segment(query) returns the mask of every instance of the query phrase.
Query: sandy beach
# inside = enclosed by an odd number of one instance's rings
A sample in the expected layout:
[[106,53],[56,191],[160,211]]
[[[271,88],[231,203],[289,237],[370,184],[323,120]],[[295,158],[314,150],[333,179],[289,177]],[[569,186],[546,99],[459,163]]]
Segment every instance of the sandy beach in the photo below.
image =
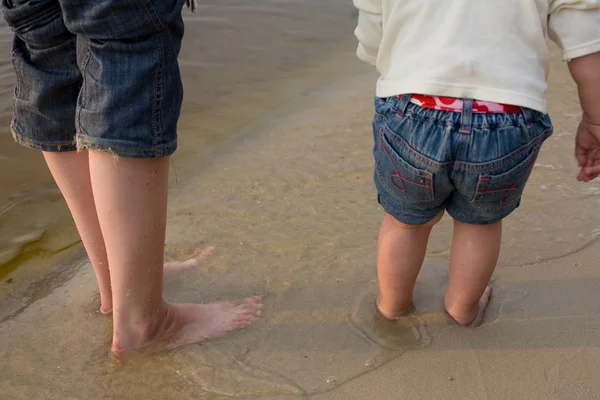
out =
[[[196,108],[183,109],[181,148],[173,160],[166,252],[168,259],[181,259],[208,245],[216,245],[217,253],[201,269],[189,271],[166,287],[166,298],[177,301],[202,302],[260,294],[266,296],[263,317],[256,325],[223,339],[154,356],[115,368],[109,358],[111,319],[98,314],[99,300],[92,270],[77,242],[50,260],[52,265],[42,270],[16,268],[5,275],[0,286],[0,399],[310,399],[314,400],[389,399],[595,399],[600,394],[600,273],[597,266],[600,255],[600,182],[578,184],[572,144],[580,110],[574,86],[554,46],[549,104],[556,130],[543,149],[519,209],[506,221],[502,256],[493,281],[494,294],[482,328],[461,329],[444,314],[442,301],[446,284],[451,222],[447,217],[434,229],[427,258],[417,285],[414,314],[393,324],[377,317],[373,304],[376,295],[375,254],[377,232],[382,216],[374,190],[371,123],[376,72],[354,58],[355,40],[350,36],[311,63],[284,70],[273,79],[237,85],[236,96],[215,96],[206,106],[197,99],[200,88],[186,91]],[[198,78],[190,67],[184,77],[189,83]]]

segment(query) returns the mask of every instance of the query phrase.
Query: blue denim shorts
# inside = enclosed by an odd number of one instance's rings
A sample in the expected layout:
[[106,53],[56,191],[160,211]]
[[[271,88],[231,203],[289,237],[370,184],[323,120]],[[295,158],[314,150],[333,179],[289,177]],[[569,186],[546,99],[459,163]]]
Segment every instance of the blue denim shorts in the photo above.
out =
[[106,151],[121,157],[150,158],[170,155],[177,147],[176,127],[183,97],[183,90],[177,58],[180,50],[184,27],[181,13],[185,0],[2,0],[4,17],[15,34],[13,45],[12,59],[17,78],[14,96],[14,108],[11,130],[16,141],[28,147],[50,152],[61,152],[87,148]]
[[469,224],[488,224],[500,221],[514,211],[519,205],[524,188],[533,168],[541,145],[554,132],[549,115],[524,108],[521,113],[473,113],[472,100],[464,100],[462,112],[441,111],[433,109],[422,108],[410,102],[410,94],[386,99],[376,98],[373,124],[375,169],[374,176],[379,202],[386,212],[404,224],[414,225],[427,223],[445,209],[457,221]]

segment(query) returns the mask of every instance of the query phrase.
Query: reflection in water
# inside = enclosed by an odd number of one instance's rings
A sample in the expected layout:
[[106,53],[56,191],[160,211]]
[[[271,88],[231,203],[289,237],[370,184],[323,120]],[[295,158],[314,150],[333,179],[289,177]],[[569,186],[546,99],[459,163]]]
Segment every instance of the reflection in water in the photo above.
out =
[[[180,125],[181,147],[174,157],[167,248],[169,258],[182,258],[203,245],[217,245],[217,254],[202,269],[191,271],[166,287],[168,300],[197,302],[265,293],[265,310],[260,322],[246,331],[221,340],[158,355],[115,369],[107,358],[111,333],[110,320],[98,314],[97,290],[90,266],[64,250],[78,241],[63,200],[53,187],[37,153],[12,145],[7,131],[0,138],[0,168],[11,173],[0,175],[0,255],[4,279],[0,286],[0,357],[3,361],[0,397],[13,399],[118,398],[172,398],[183,399],[266,398],[283,399],[329,391],[380,367],[408,351],[428,351],[453,325],[441,307],[448,263],[427,261],[416,289],[416,313],[392,324],[377,318],[373,305],[375,240],[382,212],[377,208],[372,181],[370,118],[374,72],[355,61],[352,8],[347,0],[257,1],[254,8],[233,0],[224,5],[214,1],[202,7],[198,16],[188,16],[187,36],[181,59],[187,95]],[[557,134],[546,143],[517,217],[508,219],[500,268],[564,256],[598,237],[597,183],[583,187],[575,182],[570,149],[577,105],[571,100],[556,110]],[[485,324],[511,313],[524,315],[520,302],[528,293],[497,288]],[[432,235],[429,255],[448,256],[451,222],[446,218]],[[8,56],[0,64],[0,100],[9,99]],[[551,98],[575,97],[558,72]],[[8,31],[0,29],[0,45],[8,55]],[[3,126],[8,126],[7,113],[0,116]]]
[[50,260],[56,255],[78,244],[80,240],[73,226],[65,226],[66,206],[58,189],[54,188],[30,190],[15,193],[0,199],[0,218],[3,222],[0,227],[0,279],[4,278],[13,272],[19,267],[31,261]]

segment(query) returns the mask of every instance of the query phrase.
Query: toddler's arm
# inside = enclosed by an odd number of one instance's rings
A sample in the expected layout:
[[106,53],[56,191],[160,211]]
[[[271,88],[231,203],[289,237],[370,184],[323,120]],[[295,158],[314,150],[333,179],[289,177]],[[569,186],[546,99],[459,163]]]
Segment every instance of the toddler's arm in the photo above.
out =
[[355,34],[359,42],[357,54],[360,59],[375,66],[382,37],[382,9],[381,0],[353,0],[355,7],[359,10],[358,25],[355,30]]
[[563,58],[569,62],[569,68],[574,79],[577,84],[583,115],[576,138],[576,156],[580,169],[578,179],[586,182],[595,178],[600,175],[600,0],[551,0],[549,12],[549,30],[550,38],[560,46],[563,52]]
[[587,182],[595,178],[600,175],[600,52],[596,52],[582,57],[575,58],[569,62],[569,68],[578,88],[580,102],[583,112],[582,121],[579,126],[576,141],[576,158],[581,169],[578,176],[579,180]]
[[583,119],[592,124],[600,126],[600,52],[596,52],[582,57],[575,58],[568,63],[571,74],[577,85],[581,105],[583,112]]

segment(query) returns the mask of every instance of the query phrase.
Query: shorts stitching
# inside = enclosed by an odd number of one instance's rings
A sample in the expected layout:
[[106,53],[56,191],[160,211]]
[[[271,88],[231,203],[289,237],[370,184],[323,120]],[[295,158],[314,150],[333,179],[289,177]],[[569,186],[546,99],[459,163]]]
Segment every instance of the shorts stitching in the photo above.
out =
[[[84,47],[84,60],[82,64],[80,72],[81,76],[81,83],[80,94],[75,113],[75,123],[76,135],[81,133],[83,130],[81,122],[81,112],[84,107],[86,103],[87,89],[87,79],[86,72],[91,56],[91,43],[90,39],[86,39]],[[78,141],[76,138],[77,147],[79,147]]]
[[[389,152],[385,147],[383,139],[379,140],[380,147],[385,153],[390,162],[394,168],[395,173],[390,176],[390,181],[392,185],[402,192],[406,192],[406,187],[404,183],[402,183],[402,188],[398,187],[391,178],[394,175],[399,177],[401,181],[406,181],[426,189],[432,189],[433,185],[431,173],[427,171],[417,169],[416,173],[423,178],[421,181],[418,181],[410,178],[399,172]],[[425,180],[429,181],[427,184]]]
[[522,173],[517,178],[512,184],[505,185],[497,188],[489,189],[481,189],[481,184],[484,182],[488,182],[491,180],[489,176],[485,175],[479,177],[476,187],[474,196],[471,202],[475,207],[482,207],[477,201],[478,196],[488,193],[492,193],[505,192],[500,201],[500,205],[505,206],[508,204],[506,200],[508,196],[514,192],[519,193],[519,185],[522,180],[531,173],[534,167],[535,163],[537,159],[537,154],[530,161],[527,165]]
[[390,134],[391,132],[390,139],[398,143],[403,149],[409,153],[410,157],[417,159],[417,161],[431,169],[437,171],[441,170],[444,166],[452,163],[452,161],[446,162],[438,162],[431,159],[423,155],[414,149],[399,135],[394,132],[386,125],[380,129],[382,135],[386,136],[385,135],[386,129]]
[[473,219],[472,216],[462,212],[457,209],[449,208],[451,207],[446,207],[446,210],[451,217],[455,220],[462,223],[472,225],[488,225],[499,222],[504,219],[514,211],[514,210],[500,214],[502,216],[497,216],[488,220],[484,221]]
[[[173,141],[167,144],[163,144],[150,147],[126,146],[121,145],[117,144],[112,144],[106,145],[113,148],[125,150],[131,150],[150,151],[168,148],[172,146],[175,141],[174,139]],[[89,135],[85,133],[78,133],[77,136],[80,137],[86,141],[104,145],[104,143],[96,137]],[[107,140],[112,140],[111,138]]]
[[[443,204],[436,207],[421,210],[413,208],[398,207],[393,204],[397,201],[390,198],[390,196],[397,197],[387,191],[380,192],[378,189],[377,194],[377,200],[379,205],[383,208],[385,212],[393,216],[397,220],[405,224],[412,225],[421,225],[430,221],[438,215],[441,211],[445,209],[445,205]],[[392,204],[389,203],[391,199]]]
[[377,109],[375,109],[375,114],[376,114],[381,117],[386,121],[387,121],[387,117],[383,114],[377,111]]
[[[492,189],[480,189],[478,184],[477,190],[476,188],[476,193],[491,193],[504,191],[509,190],[515,190],[515,185],[519,183],[523,178],[526,175],[532,170],[538,157],[534,157],[527,165],[521,176],[518,177],[513,184],[507,185]],[[492,180],[489,175],[481,176],[480,180],[488,182]]]
[[17,49],[13,51],[12,58],[13,69],[14,69],[16,77],[15,96],[15,101],[16,103],[16,98],[21,96],[22,92],[22,81],[21,72],[18,66],[17,67],[17,62],[20,58],[20,55],[18,54],[19,50]]
[[[123,157],[137,157],[148,158],[148,156],[140,153],[150,153],[151,157],[164,156],[168,154],[161,154],[166,151],[170,154],[174,152],[177,145],[176,139],[167,144],[149,147],[126,146],[110,143],[104,143],[96,138],[85,134],[78,134],[77,136],[78,148],[84,149],[87,148],[103,151]],[[127,155],[122,155],[122,153],[127,153]]]
[[[404,118],[409,118],[421,121],[425,121],[433,125],[443,127],[447,125],[451,125],[453,127],[458,128],[462,127],[461,121],[454,121],[449,118],[448,120],[440,119],[434,117],[430,117],[422,115],[414,110],[407,109],[403,117]],[[494,125],[495,128],[499,128],[514,127],[518,125],[515,123],[505,123],[503,124]],[[471,128],[480,129],[485,129],[489,127],[485,125],[473,123],[472,121]],[[411,103],[409,104],[418,107],[417,105]],[[424,110],[430,110],[425,108],[420,108]],[[401,117],[396,112],[396,116]],[[460,133],[466,133],[461,130]],[[459,117],[460,113],[456,112]],[[437,111],[442,111],[440,110],[434,110]],[[444,111],[449,113],[449,111]]]
[[163,42],[162,35],[157,35],[158,55],[158,64],[156,68],[155,75],[155,94],[153,114],[153,126],[154,133],[153,142],[153,146],[156,146],[159,140],[160,133],[160,108],[162,100],[161,91],[161,74],[164,61]]
[[458,161],[456,160],[458,156],[461,152],[463,145],[463,140],[459,140],[463,137],[462,134],[459,138],[456,150],[456,152],[454,155],[452,163],[452,167],[451,171],[450,176],[454,182],[457,178],[456,174],[458,173],[459,168],[456,168]]
[[146,12],[149,18],[157,32],[160,32],[162,28],[162,23],[158,22],[153,18],[151,10],[149,8],[147,3],[143,0],[139,0],[142,6]]
[[26,147],[32,148],[44,151],[50,151],[48,150],[43,150],[54,146],[58,151],[62,147],[66,147],[72,149],[73,151],[76,149],[74,141],[64,142],[53,142],[49,143],[37,140],[34,140],[18,132],[18,129],[16,125],[12,124],[11,127],[11,133],[15,142],[22,145]]
[[17,62],[19,55],[17,54],[18,50],[14,50],[13,53],[13,68],[15,72],[16,79],[13,102],[13,116],[11,124],[11,128],[15,129],[19,119],[19,109],[17,103],[17,99],[20,98],[22,87],[21,89],[22,81],[21,74],[19,69],[17,65]]
[[[41,9],[37,7],[34,15],[29,11],[26,13],[30,14],[23,17],[10,20],[10,16],[7,20],[8,14],[8,9],[4,8],[4,13],[5,19],[13,31],[18,35],[25,34],[52,21],[54,18],[61,17],[61,13],[56,13],[57,10],[53,7],[45,7]],[[10,9],[15,11],[15,6]],[[16,8],[24,6],[25,5],[21,5]],[[54,6],[58,7],[60,6],[56,5]]]
[[[398,172],[394,162],[391,156],[385,146],[384,139],[380,137],[379,142],[380,148],[385,152],[387,157],[390,161],[394,167],[396,171],[396,173],[409,182],[413,183],[417,185],[422,186],[426,188],[431,188],[433,185],[425,185],[421,182],[416,181],[404,176]],[[413,168],[417,171],[414,172],[421,177],[431,179],[431,173],[427,171],[423,170],[419,168]]]
[[387,121],[387,116],[383,113],[378,110],[378,108],[384,107],[386,106],[385,102],[383,106],[378,107],[378,102],[376,99],[374,106],[374,110],[375,114],[380,116],[381,117],[386,121]]
[[[379,136],[377,141],[380,148],[385,154],[392,166],[394,170],[392,174],[386,177],[381,168],[381,163],[376,159],[376,168],[379,179],[382,183],[387,182],[393,187],[402,193],[406,192],[406,186],[404,181],[408,182],[427,190],[427,202],[432,202],[435,198],[434,193],[433,174],[429,171],[413,167],[416,175],[422,177],[421,181],[417,181],[406,176],[399,171],[396,164],[386,148],[383,130],[380,130]],[[403,187],[399,187],[394,181],[393,178],[394,176],[398,177]],[[392,196],[397,197],[393,190],[388,190]]]
[[534,138],[529,142],[505,156],[499,159],[492,161],[481,163],[477,163],[461,161],[456,161],[455,163],[456,169],[464,171],[479,171],[501,167],[508,165],[510,165],[512,160],[520,156],[524,153],[530,152],[532,148],[539,146],[541,142],[548,138],[552,133],[554,129],[549,128]]
[[86,104],[87,86],[87,80],[85,74],[89,61],[91,57],[91,48],[90,39],[86,39],[84,46],[84,58],[82,63],[80,72],[82,76],[81,95],[80,100],[81,98],[81,105],[83,108]]

